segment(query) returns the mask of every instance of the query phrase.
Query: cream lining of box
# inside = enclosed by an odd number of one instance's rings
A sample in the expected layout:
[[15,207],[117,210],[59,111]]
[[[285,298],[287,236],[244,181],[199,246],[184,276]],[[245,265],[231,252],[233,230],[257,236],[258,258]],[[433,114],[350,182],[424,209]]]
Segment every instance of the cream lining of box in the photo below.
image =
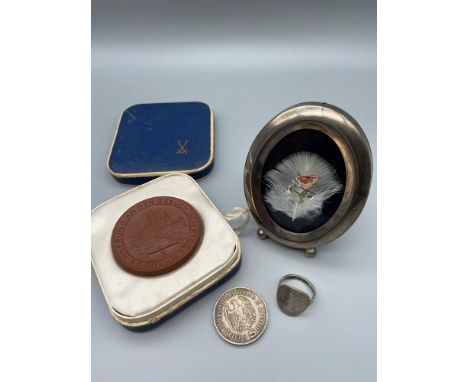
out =
[[[237,236],[221,214],[191,177],[183,174],[170,174],[149,182],[106,202],[92,211],[92,262],[107,303],[113,315],[131,322],[148,320],[155,316],[160,317],[164,312],[172,311],[171,307],[177,306],[189,296],[194,296],[225,275],[227,269],[232,268],[239,260],[240,250]],[[150,197],[163,195],[176,197],[186,200],[197,210],[203,223],[204,235],[195,255],[178,269],[164,275],[149,277],[144,277],[131,274],[121,269],[113,257],[110,242],[113,227],[120,216],[132,205]]]

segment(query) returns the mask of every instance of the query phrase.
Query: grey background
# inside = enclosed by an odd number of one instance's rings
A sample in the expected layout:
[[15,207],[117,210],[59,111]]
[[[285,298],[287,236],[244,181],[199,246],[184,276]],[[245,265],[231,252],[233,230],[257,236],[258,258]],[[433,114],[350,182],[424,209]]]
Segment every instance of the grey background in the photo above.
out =
[[[298,1],[282,2],[260,1],[167,1],[93,0],[92,8],[92,207],[131,188],[120,184],[107,173],[105,162],[119,115],[127,107],[136,103],[198,100],[208,103],[214,111],[216,135],[216,165],[210,176],[199,183],[221,211],[226,212],[235,206],[246,206],[242,182],[244,161],[254,137],[269,119],[288,106],[302,101],[324,101],[342,107],[357,119],[367,134],[375,157],[376,149],[376,7],[375,1]],[[301,252],[283,247],[270,240],[261,241],[256,238],[256,224],[251,222],[242,237],[243,263],[239,273],[225,284],[155,330],[144,333],[132,333],[115,323],[108,312],[96,279],[92,273],[92,381],[232,381],[245,380],[294,381],[303,379],[322,382],[371,381],[376,380],[376,191],[375,178],[367,205],[357,223],[340,239],[321,248],[317,259],[307,259]],[[212,321],[212,308],[222,291],[235,286],[247,286],[259,292],[269,305],[270,320],[267,330],[259,341],[246,347],[234,347],[221,340],[216,333]],[[318,294],[314,305],[300,317],[292,318],[280,313],[275,298],[277,282],[285,273],[300,273],[314,282]]]

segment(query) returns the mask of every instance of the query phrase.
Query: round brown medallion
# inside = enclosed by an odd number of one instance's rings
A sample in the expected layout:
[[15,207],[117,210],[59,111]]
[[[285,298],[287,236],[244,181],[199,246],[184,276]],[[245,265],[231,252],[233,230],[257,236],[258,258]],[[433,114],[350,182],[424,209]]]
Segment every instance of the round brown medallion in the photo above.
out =
[[127,210],[119,219],[113,229],[111,241],[112,251],[117,262],[125,269],[136,274],[148,276],[163,274],[175,269],[189,259],[199,244],[202,230],[202,223],[195,209],[189,203],[174,197],[163,196],[146,199],[136,204]]

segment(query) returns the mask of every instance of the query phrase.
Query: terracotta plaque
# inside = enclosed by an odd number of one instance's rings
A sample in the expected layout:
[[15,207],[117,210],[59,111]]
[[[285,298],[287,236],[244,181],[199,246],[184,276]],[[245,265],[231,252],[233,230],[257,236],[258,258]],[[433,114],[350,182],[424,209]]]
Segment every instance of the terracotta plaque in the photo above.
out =
[[188,203],[178,198],[166,196],[161,196],[144,200],[129,208],[119,219],[113,229],[111,241],[112,251],[117,262],[126,270],[140,275],[149,276],[159,275],[173,270],[181,265],[190,258],[195,251],[200,241],[202,232],[202,222],[195,209]]

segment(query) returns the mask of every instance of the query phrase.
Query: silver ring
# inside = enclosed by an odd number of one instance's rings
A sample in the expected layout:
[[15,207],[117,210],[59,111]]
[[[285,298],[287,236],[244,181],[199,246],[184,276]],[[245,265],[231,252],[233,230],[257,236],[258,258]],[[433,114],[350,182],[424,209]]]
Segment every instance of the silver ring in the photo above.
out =
[[[304,312],[314,301],[316,293],[314,285],[308,280],[300,275],[292,274],[288,274],[280,279],[277,290],[277,301],[281,311],[290,316],[297,316]],[[311,292],[311,296],[308,294],[294,287],[290,286],[284,282],[290,280],[297,280],[306,285]]]

